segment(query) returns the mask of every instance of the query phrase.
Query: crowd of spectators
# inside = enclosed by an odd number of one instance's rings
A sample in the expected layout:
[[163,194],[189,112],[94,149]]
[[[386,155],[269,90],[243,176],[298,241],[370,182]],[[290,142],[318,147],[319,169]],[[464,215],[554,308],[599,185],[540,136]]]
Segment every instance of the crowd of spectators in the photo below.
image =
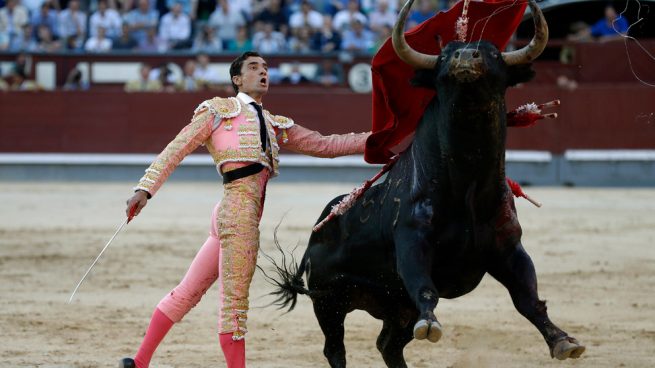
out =
[[[227,93],[231,93],[233,87],[228,83],[221,83],[218,75],[210,66],[210,58],[208,54],[200,53],[194,58],[185,61],[181,69],[181,74],[172,72],[171,64],[151,65],[144,63],[139,67],[139,75],[125,84],[123,89],[127,92],[188,92],[212,89],[217,90],[223,90]],[[276,67],[269,67],[269,75],[270,83],[275,84],[300,85],[311,84],[329,87],[340,85],[344,82],[343,68],[341,64],[330,58],[326,58],[316,65],[313,73],[303,73],[300,62],[293,62],[288,66],[289,70],[284,74]]]
[[[287,53],[320,53],[344,50],[357,53],[373,53],[388,37],[397,16],[400,0],[0,0],[0,51],[19,52],[42,52],[81,51],[99,53],[114,50],[132,50],[150,53],[184,50],[209,53],[231,52],[236,53],[252,48],[264,54]],[[418,0],[408,19],[408,27],[418,24],[449,4],[444,0]]]

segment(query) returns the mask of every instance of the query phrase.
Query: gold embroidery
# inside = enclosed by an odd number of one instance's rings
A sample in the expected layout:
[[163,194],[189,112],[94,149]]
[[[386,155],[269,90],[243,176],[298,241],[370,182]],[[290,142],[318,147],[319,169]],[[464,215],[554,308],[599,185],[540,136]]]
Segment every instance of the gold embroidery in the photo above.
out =
[[239,146],[242,147],[261,147],[261,145],[259,137],[255,135],[244,135],[239,137]]
[[264,114],[266,119],[272,125],[277,128],[286,129],[290,128],[294,125],[294,121],[292,119],[279,115],[274,115],[269,112],[266,110],[264,110]]
[[224,196],[219,207],[216,219],[217,234],[220,240],[221,254],[220,281],[222,285],[221,306],[219,310],[219,333],[232,333],[235,340],[240,339],[247,333],[247,320],[249,288],[256,265],[257,255],[259,247],[259,221],[263,204],[263,194],[268,174],[264,172],[224,184]]
[[232,118],[238,116],[241,111],[241,105],[236,97],[223,98],[219,97],[214,98],[208,101],[211,110],[213,107],[214,112],[222,118]]

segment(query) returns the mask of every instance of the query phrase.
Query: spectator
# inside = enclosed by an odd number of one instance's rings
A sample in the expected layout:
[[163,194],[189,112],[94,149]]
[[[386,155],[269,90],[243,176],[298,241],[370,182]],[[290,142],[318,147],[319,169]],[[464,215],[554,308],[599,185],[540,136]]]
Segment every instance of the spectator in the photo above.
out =
[[32,59],[30,55],[24,52],[20,52],[16,57],[14,61],[11,65],[7,74],[20,73],[27,76],[31,75]]
[[337,85],[343,83],[343,69],[340,64],[336,63],[331,59],[325,57],[322,61],[318,68],[315,79],[315,82],[321,84],[322,86],[329,87]]
[[23,28],[29,21],[27,9],[19,4],[19,0],[7,0],[6,6],[0,9],[0,51],[9,49],[10,46],[22,38],[22,34]]
[[361,53],[370,51],[374,46],[374,37],[372,33],[364,28],[364,26],[359,20],[352,20],[351,29],[344,32],[342,44],[341,48],[344,50]]
[[166,0],[166,7],[171,10],[175,7],[176,4],[179,4],[181,8],[181,12],[187,15],[190,20],[195,20],[196,13],[197,9],[197,0]]
[[292,29],[296,29],[304,26],[308,26],[314,29],[319,29],[322,25],[323,20],[323,16],[318,12],[312,9],[312,4],[307,0],[302,1],[300,11],[296,12],[292,14],[289,20],[289,24]]
[[20,0],[20,4],[26,9],[29,15],[30,16],[31,16],[39,12],[41,7],[44,2],[43,0]]
[[282,78],[281,82],[284,83],[295,85],[301,84],[305,84],[311,81],[301,73],[300,69],[300,65],[298,62],[294,62],[291,67],[290,74]]
[[218,5],[216,9],[209,19],[209,25],[215,30],[217,38],[221,40],[225,45],[236,38],[237,29],[242,26],[246,25],[246,20],[242,14],[238,9],[232,7],[227,0],[218,0]]
[[90,32],[90,36],[93,37],[97,35],[97,31],[99,27],[103,27],[105,31],[106,36],[113,39],[118,38],[120,34],[122,22],[119,13],[115,10],[107,7],[107,0],[98,0],[98,10],[91,15],[89,23]]
[[180,91],[184,91],[188,92],[202,90],[203,86],[202,82],[198,80],[195,76],[196,65],[195,61],[191,60],[187,60],[184,65],[182,78],[176,85],[176,90]]
[[162,84],[157,80],[151,80],[149,77],[151,71],[151,67],[147,64],[143,64],[139,70],[139,79],[129,81],[125,84],[124,89],[127,92],[158,92],[162,90]]
[[15,40],[10,46],[9,50],[12,52],[17,52],[26,51],[31,52],[38,51],[38,44],[34,35],[33,28],[31,24],[27,24],[23,26],[20,38]]
[[112,50],[132,50],[136,48],[138,44],[135,38],[131,34],[129,29],[129,25],[127,23],[123,23],[121,27],[121,32],[119,37],[113,41]]
[[110,51],[112,48],[112,40],[106,37],[105,30],[101,25],[97,30],[96,36],[90,38],[86,41],[84,49],[88,52],[96,52],[101,53]]
[[419,0],[418,8],[411,11],[408,17],[407,28],[410,29],[421,23],[422,23],[434,15],[436,9],[431,0]]
[[236,52],[240,53],[251,50],[253,49],[253,45],[248,33],[248,28],[245,26],[241,26],[238,30],[235,40],[228,42],[227,47],[228,51]]
[[372,51],[376,51],[380,49],[387,40],[391,37],[392,27],[393,26],[385,25],[378,29],[378,30],[375,35],[376,39],[372,48]]
[[334,16],[333,23],[333,28],[338,31],[343,33],[344,31],[349,29],[351,24],[354,19],[365,25],[367,24],[368,20],[364,14],[359,11],[359,0],[349,0],[348,4],[346,9],[340,11]]
[[306,26],[299,28],[296,32],[296,36],[291,37],[289,41],[289,51],[295,53],[299,53],[306,54],[312,52],[312,39],[313,33],[311,27]]
[[623,16],[618,16],[615,10],[611,5],[607,5],[604,9],[605,13],[605,17],[599,20],[591,26],[590,26],[583,22],[573,22],[570,27],[571,32],[567,37],[568,40],[575,41],[589,41],[595,38],[602,41],[616,39],[620,38],[627,33],[629,26],[626,20]]
[[148,0],[138,0],[138,7],[125,15],[124,20],[130,27],[130,32],[139,44],[146,41],[147,33],[148,29],[155,28],[157,27],[159,18],[159,12],[149,8],[149,4]]
[[57,12],[54,7],[50,1],[44,1],[40,8],[38,12],[33,13],[32,17],[30,22],[34,30],[38,30],[39,26],[46,25],[50,30],[51,34],[56,34],[58,31],[57,19],[58,17]]
[[[370,14],[374,12],[378,7],[379,1],[385,1],[387,4],[387,9],[393,14],[397,14],[398,10],[399,0],[362,0],[360,3],[360,10],[369,17],[369,23],[370,21]],[[445,3],[445,0],[437,0],[441,3]],[[399,4],[402,6],[405,2],[403,1]],[[458,0],[451,0],[456,1]]]
[[591,27],[590,32],[592,36],[600,40],[605,40],[618,39],[627,34],[629,26],[627,21],[623,16],[619,16],[612,5],[607,5],[604,10],[605,14],[604,18],[599,20]]
[[59,29],[58,36],[62,39],[67,40],[68,49],[80,49],[84,43],[86,32],[87,16],[84,12],[80,10],[80,4],[79,0],[70,0],[68,4],[68,8],[62,11],[59,15],[58,23]]
[[253,15],[252,0],[230,0],[230,4],[232,8],[241,13],[248,23],[253,19]]
[[69,73],[66,79],[65,83],[62,88],[67,91],[84,91],[89,89],[89,84],[87,81],[83,80],[81,71],[77,68],[73,68]]
[[34,81],[27,79],[27,77],[24,73],[20,72],[14,72],[8,76],[9,82],[9,90],[16,91],[37,91],[44,89]]
[[332,21],[330,16],[324,17],[323,25],[319,32],[314,35],[313,42],[313,49],[316,51],[325,52],[329,52],[336,51],[340,49],[342,40],[341,35],[333,30],[332,25]]
[[84,43],[80,44],[78,38],[75,36],[69,36],[67,39],[63,40],[63,49],[67,51],[79,52],[84,50]]
[[281,0],[269,0],[267,5],[264,9],[255,20],[265,23],[272,23],[275,30],[280,31],[282,26],[286,26],[288,22],[288,18],[285,13],[283,8]]
[[192,47],[192,51],[196,52],[200,52],[215,53],[219,52],[223,49],[222,44],[220,40],[216,38],[214,31],[207,25],[203,25],[194,42]]
[[189,41],[191,33],[191,22],[189,16],[182,12],[182,4],[178,2],[173,5],[170,12],[162,17],[159,32],[159,37],[168,44],[169,49],[181,49],[188,48],[191,46]]
[[158,37],[157,32],[155,28],[148,28],[146,31],[146,37],[143,41],[139,43],[137,50],[141,52],[154,53],[158,53],[165,52],[168,48],[167,42]]
[[327,15],[329,15],[332,17],[338,12],[347,8],[347,4],[349,0],[328,0],[328,4],[326,5],[324,10],[326,11]]
[[390,10],[388,0],[378,0],[377,6],[375,10],[369,14],[369,23],[370,29],[374,32],[378,32],[384,27],[393,27],[397,18],[396,13]]
[[273,54],[283,52],[286,50],[286,40],[282,33],[273,30],[273,24],[267,22],[263,27],[263,31],[257,32],[253,38],[253,46],[260,54]]
[[195,68],[194,77],[201,82],[206,85],[212,85],[218,83],[218,77],[214,70],[210,69],[210,59],[208,55],[204,53],[199,53],[196,57],[196,63]]
[[49,53],[54,52],[60,51],[62,49],[62,45],[60,41],[52,34],[49,28],[45,25],[40,25],[37,30],[37,47],[38,51]]
[[0,92],[5,92],[9,91],[9,85],[5,80],[4,78],[0,77]]
[[158,81],[162,87],[162,91],[167,92],[175,92],[175,86],[177,83],[176,79],[172,73],[170,69],[166,63],[162,63],[158,68],[152,70],[149,75],[149,79]]

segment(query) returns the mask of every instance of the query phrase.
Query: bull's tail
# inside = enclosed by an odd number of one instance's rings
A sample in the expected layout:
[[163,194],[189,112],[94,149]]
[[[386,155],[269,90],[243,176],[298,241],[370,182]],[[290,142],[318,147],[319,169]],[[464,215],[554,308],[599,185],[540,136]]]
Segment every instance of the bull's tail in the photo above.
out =
[[269,294],[277,298],[269,305],[277,305],[280,310],[288,307],[287,312],[293,310],[297,302],[297,294],[310,295],[310,291],[305,286],[302,276],[305,270],[306,258],[307,254],[303,258],[299,264],[293,254],[296,248],[291,251],[291,254],[287,254],[282,248],[278,240],[277,233],[279,225],[275,227],[274,236],[274,242],[277,249],[281,255],[280,261],[276,261],[273,257],[260,250],[263,257],[271,263],[274,269],[272,275],[268,273],[261,267],[257,266],[264,276],[266,280],[277,289]]

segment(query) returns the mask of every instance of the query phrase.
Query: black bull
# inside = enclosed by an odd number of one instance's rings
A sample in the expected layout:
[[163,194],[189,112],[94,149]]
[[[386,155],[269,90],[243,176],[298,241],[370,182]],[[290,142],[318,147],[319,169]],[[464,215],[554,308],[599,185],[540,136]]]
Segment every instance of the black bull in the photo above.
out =
[[[526,61],[509,66],[506,58],[493,44],[484,41],[473,44],[450,42],[434,62],[434,69],[418,71],[414,81],[418,86],[437,88],[437,95],[426,110],[416,132],[414,142],[389,172],[384,182],[371,188],[343,215],[335,218],[310,237],[309,244],[300,264],[278,268],[279,302],[283,306],[296,302],[297,293],[310,295],[316,317],[325,336],[324,353],[332,367],[345,367],[344,320],[347,313],[359,308],[384,321],[376,346],[388,367],[406,367],[402,349],[414,338],[435,342],[442,336],[441,326],[434,314],[439,298],[455,298],[472,291],[487,272],[508,289],[516,309],[540,331],[550,348],[551,356],[561,359],[580,357],[585,348],[552,323],[547,315],[545,303],[538,298],[536,273],[532,262],[521,243],[521,231],[512,194],[505,181],[506,111],[504,97],[507,87],[529,80],[534,74]],[[321,221],[344,196],[340,196],[331,201],[320,216]],[[302,278],[304,273],[307,279],[306,289]]]

